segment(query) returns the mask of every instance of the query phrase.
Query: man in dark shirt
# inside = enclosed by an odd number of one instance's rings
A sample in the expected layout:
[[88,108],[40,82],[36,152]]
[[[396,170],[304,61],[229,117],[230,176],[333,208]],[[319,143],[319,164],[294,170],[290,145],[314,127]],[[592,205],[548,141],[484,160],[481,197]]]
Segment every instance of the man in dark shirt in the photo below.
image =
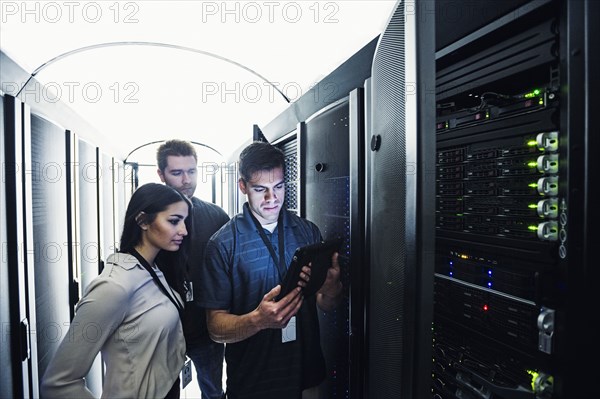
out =
[[157,149],[158,175],[164,183],[174,188],[189,198],[192,202],[192,235],[189,249],[187,271],[190,279],[192,296],[190,301],[186,303],[184,314],[184,331],[187,347],[187,356],[193,361],[197,374],[198,383],[202,394],[202,399],[220,399],[225,396],[222,387],[222,378],[224,351],[224,344],[215,342],[209,338],[206,323],[205,310],[198,305],[198,292],[200,285],[200,278],[206,245],[210,237],[223,225],[229,220],[227,213],[217,205],[193,197],[197,183],[197,155],[192,143],[180,140],[168,140]]
[[[283,209],[285,190],[283,152],[268,143],[254,142],[241,152],[239,167],[240,172],[239,189],[248,197],[241,213],[235,216],[210,239],[206,249],[205,266],[202,270],[200,304],[206,308],[209,333],[214,340],[227,343],[226,355],[227,367],[227,399],[301,399],[303,390],[316,386],[325,379],[325,366],[320,344],[317,306],[324,311],[332,310],[339,304],[342,293],[338,255],[334,254],[325,282],[317,294],[304,298],[300,286],[278,301],[275,300],[281,289],[281,283],[296,248],[322,241],[321,233],[315,224]],[[307,281],[310,277],[310,267],[304,267],[300,278]]]

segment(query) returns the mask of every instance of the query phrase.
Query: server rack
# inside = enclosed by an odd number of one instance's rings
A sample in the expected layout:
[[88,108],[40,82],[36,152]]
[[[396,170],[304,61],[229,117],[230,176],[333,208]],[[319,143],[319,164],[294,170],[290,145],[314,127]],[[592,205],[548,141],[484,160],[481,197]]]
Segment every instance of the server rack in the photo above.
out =
[[350,95],[325,106],[298,124],[295,130],[272,142],[285,153],[286,167],[286,192],[285,205],[287,209],[318,224],[324,239],[341,239],[343,243],[339,251],[342,282],[344,286],[344,301],[332,312],[319,312],[321,344],[327,365],[327,377],[314,394],[319,398],[360,398],[362,386],[357,363],[352,361],[360,356],[362,335],[362,307],[360,295],[362,283],[361,247],[363,224],[360,208],[364,194],[358,184],[361,178],[356,173],[363,166],[362,152],[357,143],[363,142],[362,107],[362,90],[356,88]]
[[[328,369],[327,379],[311,397],[326,398],[363,398],[366,380],[365,362],[366,357],[365,308],[369,268],[369,263],[365,256],[365,204],[366,198],[364,177],[366,153],[364,145],[367,113],[364,81],[369,78],[373,56],[377,43],[375,38],[306,93],[284,112],[261,129],[267,140],[284,151],[286,159],[286,208],[316,223],[320,228],[325,238],[338,237],[345,240],[340,256],[344,289],[344,300],[333,313],[320,315],[321,340]],[[327,87],[336,87],[335,96],[319,96]],[[228,162],[232,162],[238,154],[233,154]]]
[[585,341],[592,342],[592,317],[582,310],[593,298],[590,279],[599,273],[590,270],[588,241],[595,234],[586,222],[590,208],[586,205],[595,189],[590,179],[598,174],[596,166],[585,157],[591,134],[589,127],[593,116],[585,110],[589,102],[589,81],[581,78],[598,65],[589,24],[598,14],[598,6],[589,1],[531,1],[514,9],[436,52],[436,154],[436,247],[434,301],[432,398],[565,398],[591,397],[600,391],[582,377],[594,374],[583,365],[595,360],[594,350],[585,351]]

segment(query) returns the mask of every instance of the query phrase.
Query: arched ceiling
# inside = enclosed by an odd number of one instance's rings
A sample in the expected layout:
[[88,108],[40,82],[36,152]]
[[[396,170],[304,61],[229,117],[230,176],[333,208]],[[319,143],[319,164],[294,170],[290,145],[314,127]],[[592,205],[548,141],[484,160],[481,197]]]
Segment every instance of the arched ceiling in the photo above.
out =
[[[61,100],[93,126],[123,157],[143,143],[172,138],[183,138],[206,144],[226,156],[251,137],[253,124],[265,125],[289,105],[286,96],[292,102],[383,31],[397,1],[193,1],[1,1],[0,49],[28,73],[34,73],[38,83],[25,86],[20,96],[25,102],[54,101]],[[1,82],[18,85],[22,88],[25,82]]]

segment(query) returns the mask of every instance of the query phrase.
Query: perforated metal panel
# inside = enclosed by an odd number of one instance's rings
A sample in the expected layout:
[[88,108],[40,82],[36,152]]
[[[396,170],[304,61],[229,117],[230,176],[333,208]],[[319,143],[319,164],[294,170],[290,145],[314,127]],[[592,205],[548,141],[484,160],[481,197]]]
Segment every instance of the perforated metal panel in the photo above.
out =
[[285,181],[286,185],[285,200],[285,207],[290,211],[296,214],[299,214],[299,179],[297,137],[294,135],[293,137],[281,143],[275,144],[284,152],[285,158]]
[[[99,198],[97,148],[85,141],[79,139],[77,144],[78,148],[78,163],[79,167],[77,180],[79,185],[78,194],[79,245],[80,285],[83,292],[99,272],[100,250],[99,211]],[[100,395],[102,388],[102,366],[99,354],[86,378],[86,386],[96,395]]]
[[99,204],[100,218],[99,217],[101,234],[100,249],[101,259],[104,263],[109,255],[116,252],[118,245],[118,239],[114,233],[114,220],[113,216],[115,212],[114,202],[115,198],[113,183],[113,173],[117,170],[113,165],[113,158],[103,153],[100,154],[99,176],[100,200]]
[[416,291],[419,273],[416,255],[418,151],[417,144],[416,45],[416,17],[413,9],[409,12],[404,2],[399,2],[378,45],[373,63],[372,86],[372,121],[371,142],[366,144],[371,147],[369,194],[370,204],[370,287],[368,314],[368,338],[369,356],[367,397],[380,399],[389,398],[413,398],[413,385],[415,338]]
[[[321,112],[306,122],[301,163],[302,172],[305,177],[304,193],[302,197],[306,218],[316,223],[325,239],[339,238],[344,241],[340,253],[341,280],[345,288],[344,298],[348,298],[349,282],[350,239],[349,150],[349,102],[345,100]],[[349,302],[345,301],[332,312],[319,312],[321,343],[327,366],[328,379],[321,387],[319,398],[324,399],[349,398]]]
[[39,378],[43,375],[50,360],[65,334],[70,321],[69,302],[69,261],[68,257],[67,186],[66,159],[65,130],[33,114],[31,127],[32,195],[35,285],[37,322],[36,335],[38,347],[38,362]]

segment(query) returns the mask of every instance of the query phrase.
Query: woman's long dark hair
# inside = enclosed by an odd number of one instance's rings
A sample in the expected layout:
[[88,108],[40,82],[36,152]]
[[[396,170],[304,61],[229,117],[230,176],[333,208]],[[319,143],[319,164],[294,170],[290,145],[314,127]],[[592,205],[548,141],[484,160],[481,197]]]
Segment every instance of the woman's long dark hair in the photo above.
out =
[[159,251],[155,262],[161,270],[170,286],[177,290],[181,296],[185,298],[184,282],[186,278],[186,268],[189,239],[192,233],[192,203],[187,197],[167,185],[155,183],[149,183],[141,186],[134,192],[129,202],[125,216],[119,252],[128,253],[140,243],[142,238],[142,230],[139,224],[142,222],[148,224],[154,221],[158,213],[164,211],[169,205],[182,201],[186,202],[189,211],[185,223],[188,234],[184,239],[178,251]]

